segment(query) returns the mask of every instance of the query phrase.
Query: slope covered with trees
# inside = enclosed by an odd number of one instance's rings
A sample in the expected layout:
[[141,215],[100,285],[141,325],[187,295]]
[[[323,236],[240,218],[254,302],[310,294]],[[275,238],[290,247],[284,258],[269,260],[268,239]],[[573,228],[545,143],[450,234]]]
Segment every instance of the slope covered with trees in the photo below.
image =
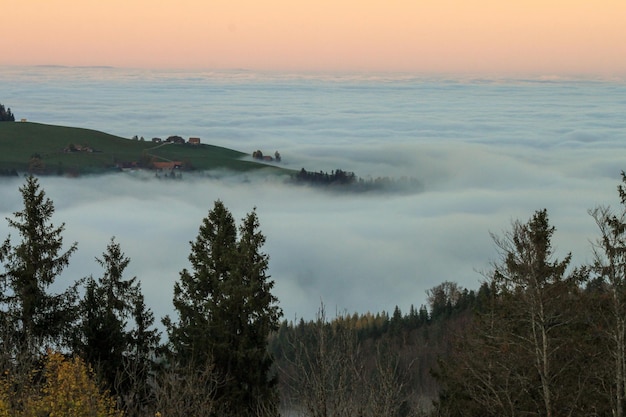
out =
[[599,236],[594,246],[595,260],[592,265],[569,268],[570,257],[560,260],[554,258],[550,242],[556,229],[549,224],[546,210],[537,211],[527,223],[514,222],[509,233],[493,239],[503,255],[485,281],[491,290],[489,302],[472,317],[471,325],[459,334],[450,355],[441,361],[438,379],[442,387],[437,405],[440,415],[474,416],[563,415],[624,415],[624,323],[626,312],[623,307],[625,298],[626,255],[626,177],[622,174],[623,183],[618,187],[622,208],[618,213],[607,207],[599,207],[589,211],[599,227]]
[[228,209],[218,199],[200,226],[196,239],[191,242],[190,267],[182,270],[173,290],[176,316],[163,318],[168,338],[160,344],[151,310],[145,305],[139,278],[124,275],[130,260],[113,237],[96,261],[99,271],[54,293],[51,288],[77,251],[77,244],[63,244],[64,225],[53,226],[54,206],[34,177],[27,177],[21,191],[24,207],[6,221],[16,236],[8,236],[0,248],[0,368],[0,415],[52,415],[143,416],[343,416],[624,416],[626,392],[626,174],[618,188],[621,208],[599,207],[590,210],[590,219],[598,225],[598,236],[593,245],[593,263],[573,266],[570,254],[558,260],[551,245],[557,228],[550,223],[547,210],[538,210],[525,222],[513,221],[510,230],[492,237],[500,255],[478,290],[465,289],[448,280],[427,291],[427,303],[403,313],[397,306],[392,312],[339,314],[329,319],[322,304],[315,320],[280,321],[282,315],[268,270],[268,256],[262,249],[265,241],[255,209],[237,225]]
[[303,168],[299,172],[291,174],[289,182],[296,185],[305,185],[343,192],[347,191],[358,192],[400,192],[413,193],[423,191],[423,184],[418,180],[414,178],[403,177],[399,178],[381,177],[366,179],[356,176],[354,172],[349,172],[339,169],[334,170],[329,173],[322,171],[316,172],[308,171]]

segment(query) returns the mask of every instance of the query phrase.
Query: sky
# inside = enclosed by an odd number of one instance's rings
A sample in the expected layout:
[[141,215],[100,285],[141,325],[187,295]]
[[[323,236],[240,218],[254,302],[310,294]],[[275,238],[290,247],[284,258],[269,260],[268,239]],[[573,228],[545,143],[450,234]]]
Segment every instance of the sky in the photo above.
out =
[[375,71],[445,73],[626,74],[626,3],[622,0],[471,0],[263,0],[21,0],[11,2],[0,15],[3,38],[0,65],[112,66],[130,68],[235,69],[305,71]]

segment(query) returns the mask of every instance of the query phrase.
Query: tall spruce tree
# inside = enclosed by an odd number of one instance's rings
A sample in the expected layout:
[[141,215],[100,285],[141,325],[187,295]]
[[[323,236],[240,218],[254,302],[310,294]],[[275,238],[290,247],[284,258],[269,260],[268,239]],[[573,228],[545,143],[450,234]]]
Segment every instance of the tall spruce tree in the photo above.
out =
[[215,392],[216,408],[213,415],[258,416],[260,411],[272,416],[277,413],[278,398],[276,388],[276,381],[272,374],[272,359],[267,350],[269,332],[277,330],[282,312],[278,306],[276,297],[271,293],[274,283],[267,274],[269,256],[260,251],[266,239],[259,230],[259,223],[255,210],[248,214],[239,229],[239,235],[232,215],[221,201],[216,201],[213,208],[201,224],[197,238],[191,245],[191,271],[184,269],[180,275],[180,281],[175,284],[173,304],[178,314],[178,322],[173,322],[168,316],[164,320],[169,338],[169,345],[175,359],[182,365],[194,365],[199,369],[206,369],[207,364],[212,364],[218,377],[222,382]]
[[56,228],[50,223],[54,210],[54,203],[47,198],[37,179],[30,175],[20,189],[24,205],[23,211],[14,212],[14,219],[7,218],[8,226],[16,230],[21,239],[19,243],[13,244],[9,235],[0,249],[0,261],[4,270],[0,275],[0,283],[3,290],[0,296],[0,308],[3,344],[4,351],[16,355],[25,355],[33,357],[43,353],[48,346],[59,347],[65,346],[71,325],[75,320],[75,311],[77,296],[76,285],[71,286],[64,292],[57,294],[50,293],[49,288],[68,265],[70,257],[78,247],[74,242],[67,250],[63,251],[63,236],[64,224]]
[[112,238],[101,258],[96,258],[97,263],[105,270],[100,278],[89,277],[86,281],[84,298],[80,302],[81,320],[75,346],[76,352],[96,369],[112,391],[127,401],[137,402],[143,400],[147,393],[147,381],[153,358],[159,339],[158,331],[153,328],[154,319],[151,311],[146,308],[140,285],[136,277],[128,278],[124,277],[124,273],[131,260],[123,252],[119,243]]
[[551,239],[555,228],[549,225],[546,209],[535,213],[526,225],[516,221],[513,225],[513,230],[502,239],[495,238],[496,243],[504,253],[503,262],[496,266],[493,277],[494,282],[505,297],[508,309],[502,315],[510,324],[511,340],[519,340],[520,346],[518,353],[521,357],[523,351],[531,352],[527,359],[532,364],[537,377],[535,383],[538,388],[534,394],[539,398],[536,407],[542,410],[542,414],[549,417],[555,413],[556,383],[558,373],[553,353],[557,348],[557,340],[554,335],[568,319],[563,317],[565,303],[561,301],[568,295],[562,286],[566,269],[570,261],[571,254],[562,261],[552,260]]
[[443,362],[438,377],[443,388],[437,405],[441,414],[473,416],[505,416],[536,415],[549,417],[557,415],[581,415],[588,410],[589,375],[586,368],[586,353],[579,347],[586,342],[587,327],[580,315],[580,285],[586,278],[585,269],[567,271],[571,258],[569,254],[562,260],[556,260],[551,242],[555,229],[549,223],[546,209],[536,212],[527,223],[513,222],[512,229],[501,236],[492,236],[502,256],[488,276],[488,283],[492,298],[489,307],[485,306],[459,342],[451,358]]

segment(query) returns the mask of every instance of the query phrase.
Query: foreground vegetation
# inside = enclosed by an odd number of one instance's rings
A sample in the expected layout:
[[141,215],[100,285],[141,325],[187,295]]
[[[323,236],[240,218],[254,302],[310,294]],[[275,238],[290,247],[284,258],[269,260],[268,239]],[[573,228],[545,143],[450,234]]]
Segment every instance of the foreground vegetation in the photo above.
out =
[[[163,317],[168,336],[167,342],[160,346],[152,312],[145,306],[140,283],[135,277],[127,278],[124,272],[130,261],[113,238],[98,261],[102,271],[99,278],[86,277],[58,294],[49,290],[77,249],[76,242],[64,250],[62,234],[64,225],[56,227],[50,223],[55,207],[41,189],[37,178],[29,176],[21,190],[25,207],[7,221],[19,238],[16,243],[9,235],[0,248],[2,294],[0,298],[0,364],[5,391],[0,393],[13,400],[6,404],[10,414],[29,408],[30,400],[50,394],[50,382],[62,377],[58,372],[65,367],[54,365],[50,372],[47,367],[59,354],[80,360],[68,366],[81,375],[85,374],[82,360],[94,368],[98,382],[111,393],[116,405],[131,415],[153,415],[157,412],[172,415],[242,416],[275,415],[279,406],[272,368],[273,361],[266,348],[269,333],[277,329],[281,312],[271,291],[273,283],[266,274],[268,257],[260,250],[266,238],[260,233],[256,212],[249,212],[238,229],[230,213],[219,200],[203,221],[196,241],[191,244],[190,269],[181,271],[180,281],[175,284],[173,302],[178,318]],[[66,402],[79,404],[86,400],[84,390],[74,390],[68,380]],[[83,415],[105,415],[95,409]],[[93,383],[88,376],[80,379]]]
[[626,179],[624,173],[618,191],[622,209],[597,207],[589,211],[599,230],[593,249],[594,262],[589,265],[571,265],[571,256],[555,259],[551,242],[556,231],[545,210],[537,210],[526,222],[514,221],[509,231],[492,237],[501,255],[478,290],[467,290],[448,280],[428,291],[428,305],[390,313],[340,314],[329,319],[323,305],[314,321],[284,322],[268,271],[268,255],[261,251],[265,241],[254,209],[237,226],[228,209],[216,200],[191,244],[190,267],[182,270],[174,288],[173,304],[176,316],[162,318],[167,334],[163,344],[154,326],[154,316],[144,302],[140,279],[124,275],[130,261],[113,237],[96,263],[99,272],[55,293],[50,289],[78,249],[77,243],[63,245],[63,226],[51,225],[54,206],[33,176],[20,189],[25,207],[6,220],[18,239],[8,236],[0,248],[0,370],[0,415],[186,416],[191,415],[220,416],[349,416],[623,416],[626,406]]

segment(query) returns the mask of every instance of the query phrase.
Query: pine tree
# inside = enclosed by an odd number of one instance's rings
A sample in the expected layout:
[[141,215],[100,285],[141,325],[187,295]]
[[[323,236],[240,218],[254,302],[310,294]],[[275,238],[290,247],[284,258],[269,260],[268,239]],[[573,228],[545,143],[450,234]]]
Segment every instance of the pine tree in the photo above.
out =
[[269,256],[261,251],[266,238],[259,230],[260,224],[255,210],[247,215],[239,229],[240,237],[237,246],[237,258],[234,270],[235,284],[241,287],[242,293],[239,304],[231,303],[229,307],[232,316],[238,317],[230,331],[231,335],[240,334],[244,337],[234,337],[232,346],[236,346],[241,353],[236,359],[233,375],[237,382],[233,397],[238,398],[248,407],[254,406],[276,415],[278,399],[276,389],[277,379],[272,374],[273,359],[267,351],[268,338],[271,333],[278,330],[282,311],[277,305],[278,299],[271,293],[275,283],[266,273],[268,268]]
[[151,395],[151,391],[150,382],[154,368],[154,359],[160,344],[160,333],[154,327],[154,317],[153,313],[145,304],[145,300],[140,288],[138,286],[138,292],[135,299],[132,314],[134,322],[134,326],[131,330],[130,336],[131,342],[129,349],[125,357],[125,370],[124,375],[127,380],[126,385],[133,389],[126,391],[127,402],[127,406],[131,406],[131,401],[133,407],[141,407]]
[[5,351],[34,357],[38,354],[43,354],[45,345],[64,346],[71,326],[75,319],[75,304],[77,297],[76,284],[60,294],[52,294],[47,291],[69,263],[69,258],[77,248],[77,243],[73,244],[64,252],[62,235],[64,224],[56,228],[50,223],[54,210],[53,202],[46,197],[36,178],[29,175],[20,190],[23,198],[24,210],[14,213],[14,219],[6,218],[10,227],[16,229],[22,241],[13,246],[10,236],[6,238],[0,251],[0,261],[4,270],[0,276],[0,280],[3,290],[0,299],[3,331],[2,340]]
[[526,223],[514,222],[512,229],[501,237],[492,236],[502,256],[488,276],[488,287],[482,287],[480,297],[490,296],[488,307],[481,299],[480,311],[460,339],[451,358],[442,363],[437,375],[443,388],[438,405],[441,413],[448,412],[452,415],[510,416],[533,414],[549,417],[567,409],[570,416],[585,409],[588,378],[585,353],[579,348],[588,332],[580,315],[580,285],[586,278],[584,269],[567,273],[571,258],[569,254],[562,260],[555,259],[551,241],[556,228],[549,224],[547,210],[540,210]]
[[268,256],[260,251],[266,239],[259,230],[259,222],[255,211],[247,215],[239,229],[239,238],[233,217],[221,201],[216,201],[214,207],[203,221],[196,239],[191,245],[190,259],[192,270],[183,270],[180,275],[180,281],[175,284],[173,302],[179,318],[176,324],[168,316],[163,321],[168,330],[170,349],[178,362],[186,366],[190,362],[200,369],[206,369],[211,362],[218,377],[224,382],[216,390],[217,409],[225,414],[242,416],[255,415],[260,410],[275,414],[277,405],[276,382],[271,373],[272,359],[267,350],[269,332],[277,330],[282,312],[276,304],[277,300],[272,294],[273,282],[266,273],[268,268]]
[[567,344],[571,343],[568,332],[573,321],[573,313],[567,305],[571,306],[571,297],[577,287],[574,277],[565,275],[571,259],[570,253],[561,261],[554,259],[551,241],[555,228],[549,224],[547,210],[536,211],[527,224],[513,223],[513,230],[502,238],[495,238],[495,242],[503,252],[503,262],[496,266],[493,277],[494,283],[506,298],[507,310],[501,317],[509,322],[510,344],[519,346],[520,353],[531,352],[527,360],[533,366],[538,390],[534,393],[539,399],[537,405],[547,417],[551,417],[558,410],[557,401],[566,397],[559,391],[564,387],[563,376],[568,374],[565,364],[561,362],[558,353],[565,351]]
[[119,243],[112,238],[101,258],[96,258],[97,263],[104,269],[103,276],[97,279],[90,277],[86,281],[84,298],[81,302],[81,321],[75,347],[77,353],[96,369],[112,391],[126,399],[130,395],[134,401],[146,395],[146,383],[152,362],[151,358],[158,344],[158,332],[152,328],[154,319],[151,311],[146,308],[140,285],[136,277],[124,278],[124,272],[131,261],[122,251]]
[[168,316],[163,321],[167,328],[169,341],[178,361],[185,366],[189,363],[201,365],[211,361],[212,343],[217,343],[215,325],[221,321],[218,308],[222,294],[221,287],[230,282],[231,266],[232,261],[228,258],[233,256],[236,240],[236,228],[234,218],[221,202],[217,201],[214,208],[202,222],[195,242],[191,242],[191,254],[189,255],[192,271],[185,269],[180,273],[180,280],[174,284],[173,305],[178,314],[178,323],[173,323]]

